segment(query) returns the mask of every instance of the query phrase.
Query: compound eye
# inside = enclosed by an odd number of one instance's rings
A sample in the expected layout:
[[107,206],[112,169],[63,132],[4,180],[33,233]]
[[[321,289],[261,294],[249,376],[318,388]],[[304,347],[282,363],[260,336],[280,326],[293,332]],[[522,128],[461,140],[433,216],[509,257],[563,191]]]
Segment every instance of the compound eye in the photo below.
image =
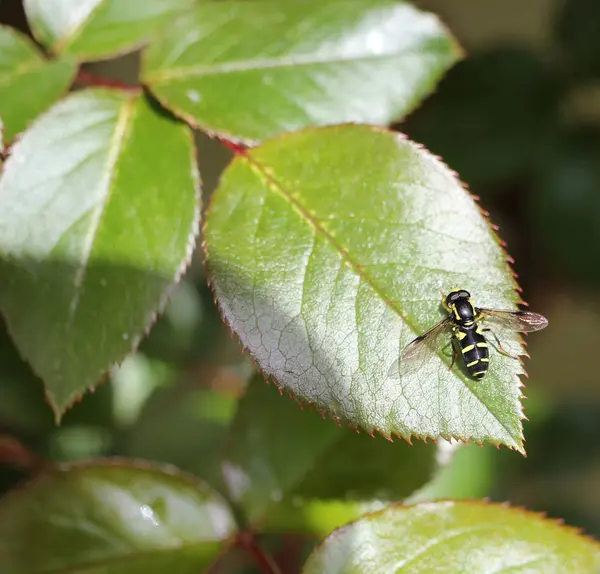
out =
[[450,293],[446,298],[446,305],[449,307],[455,303],[457,298],[457,294],[455,293]]
[[463,289],[460,293],[460,297],[463,298],[470,298],[470,293],[468,291],[464,290]]

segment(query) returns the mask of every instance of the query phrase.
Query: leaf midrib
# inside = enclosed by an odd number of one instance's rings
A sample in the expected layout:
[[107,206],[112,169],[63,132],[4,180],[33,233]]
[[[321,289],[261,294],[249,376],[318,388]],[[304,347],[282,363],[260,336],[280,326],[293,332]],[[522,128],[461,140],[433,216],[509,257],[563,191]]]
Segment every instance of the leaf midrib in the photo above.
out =
[[[145,81],[149,83],[159,83],[173,80],[194,78],[264,70],[338,65],[413,57],[424,57],[424,50],[418,51],[419,45],[414,49],[387,54],[377,54],[355,57],[315,58],[313,54],[278,58],[264,59],[238,60],[211,65],[198,65],[186,67],[173,68],[163,71],[145,74]],[[427,52],[427,57],[431,54]]]
[[[239,157],[248,163],[249,167],[268,183],[271,190],[275,191],[289,203],[314,229],[316,233],[320,234],[329,242],[361,280],[365,282],[374,292],[410,328],[414,334],[420,334],[420,330],[405,316],[397,305],[382,293],[379,287],[350,256],[347,250],[335,240],[327,230],[321,226],[316,218],[299,202],[292,195],[276,178],[271,169],[266,170],[260,162],[251,156],[251,151]],[[514,441],[514,447],[522,452],[522,445],[519,440],[520,436],[515,438],[512,433],[472,388],[459,376],[454,377],[459,380],[506,432],[509,437]],[[438,352],[438,358],[442,360]]]
[[137,98],[128,98],[122,104],[115,126],[112,138],[109,145],[106,166],[107,177],[106,186],[102,200],[94,209],[94,215],[87,235],[85,239],[85,245],[79,266],[75,272],[73,281],[74,293],[70,306],[68,326],[71,326],[74,322],[85,277],[97,234],[111,197],[119,157],[127,135],[127,128],[131,126],[131,120],[134,114],[135,106]]
[[56,42],[52,45],[52,49],[57,52],[63,51],[79,37],[86,26],[93,18],[98,10],[105,4],[106,0],[99,0],[85,18],[78,23],[75,27],[68,31],[64,36],[57,38]]
[[14,68],[10,69],[6,74],[0,74],[0,87],[10,83],[17,77],[25,75],[29,73],[37,71],[42,68],[48,63],[48,61],[36,55],[35,57],[30,60],[24,61],[22,62]]

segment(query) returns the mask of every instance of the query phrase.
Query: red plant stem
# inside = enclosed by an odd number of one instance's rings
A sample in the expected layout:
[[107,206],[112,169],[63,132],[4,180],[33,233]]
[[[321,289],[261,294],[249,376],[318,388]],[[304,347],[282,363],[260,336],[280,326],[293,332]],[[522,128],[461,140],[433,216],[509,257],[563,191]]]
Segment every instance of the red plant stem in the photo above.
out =
[[236,155],[245,155],[247,148],[245,145],[236,143],[230,140],[220,138],[221,143],[228,149]]
[[75,84],[86,86],[94,86],[109,87],[124,90],[138,90],[140,86],[126,84],[117,80],[116,80],[88,72],[80,69],[75,79]]
[[0,438],[0,464],[5,464],[23,470],[30,474],[35,474],[40,471],[51,466],[49,463],[37,455],[31,452],[18,441],[11,437],[2,435]]
[[281,571],[271,556],[266,553],[259,545],[254,534],[246,531],[242,531],[237,536],[237,544],[252,556],[256,564],[264,574],[281,574]]

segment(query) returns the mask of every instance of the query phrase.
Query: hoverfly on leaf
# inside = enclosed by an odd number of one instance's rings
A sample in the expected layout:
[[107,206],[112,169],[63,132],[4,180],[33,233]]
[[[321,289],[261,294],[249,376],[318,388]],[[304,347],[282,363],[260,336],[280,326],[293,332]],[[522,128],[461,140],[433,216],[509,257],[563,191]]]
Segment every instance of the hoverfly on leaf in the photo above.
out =
[[500,327],[518,332],[532,332],[545,328],[548,323],[547,319],[539,314],[527,311],[497,310],[477,307],[472,303],[470,293],[464,289],[452,289],[442,300],[442,304],[448,315],[433,327],[409,343],[402,352],[399,360],[395,362],[391,370],[393,375],[402,366],[416,365],[430,353],[435,352],[440,342],[441,335],[450,331],[455,349],[451,369],[459,351],[468,374],[475,379],[483,379],[488,370],[490,358],[489,353],[489,345],[486,339],[486,333],[491,333],[496,340],[498,351],[510,357],[515,358],[504,350],[497,337],[489,327],[483,328],[483,322],[492,326],[495,324]]

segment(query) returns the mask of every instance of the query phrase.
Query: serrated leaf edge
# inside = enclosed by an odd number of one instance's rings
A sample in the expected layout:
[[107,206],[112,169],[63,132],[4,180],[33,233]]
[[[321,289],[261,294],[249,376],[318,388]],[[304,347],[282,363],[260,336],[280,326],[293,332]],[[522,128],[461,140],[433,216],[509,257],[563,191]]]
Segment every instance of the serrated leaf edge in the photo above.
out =
[[[136,352],[143,339],[148,335],[157,319],[161,316],[174,293],[177,286],[189,267],[196,248],[196,244],[200,231],[200,225],[202,214],[202,183],[197,161],[197,146],[191,130],[186,125],[186,135],[190,141],[192,176],[194,183],[194,215],[192,228],[189,233],[186,253],[174,275],[173,280],[162,296],[156,308],[149,313],[145,328],[141,330],[139,334],[131,339],[132,343],[130,350],[119,359],[108,365],[104,374],[94,383],[87,387],[85,391],[73,394],[69,402],[62,410],[58,408],[42,376],[23,354],[16,344],[15,347],[21,360],[29,366],[37,378],[44,382],[44,396],[54,413],[57,426],[59,425],[64,414],[80,401],[87,392],[93,393],[96,387],[105,382],[115,368],[122,364],[127,357]],[[108,88],[94,88],[93,91],[125,95],[124,104],[137,98],[146,97],[141,89],[136,89],[129,92]],[[32,123],[32,127],[43,119],[43,113]],[[7,322],[6,328],[10,337],[14,340],[10,327]],[[0,164],[0,177],[5,166]],[[114,180],[114,172],[109,180]]]
[[511,513],[524,515],[544,524],[553,526],[587,540],[593,544],[600,553],[600,542],[584,532],[583,528],[565,524],[564,519],[560,518],[549,518],[546,512],[533,511],[518,505],[512,505],[509,501],[499,502],[492,501],[488,498],[479,499],[469,498],[459,500],[446,498],[442,498],[431,501],[424,501],[408,504],[400,502],[391,504],[380,510],[365,513],[361,516],[334,530],[319,544],[312,550],[315,552],[326,544],[328,540],[336,536],[342,531],[363,520],[369,520],[391,510],[401,509],[408,510],[412,508],[425,507],[431,508],[451,504],[455,506],[506,509]]
[[[152,76],[147,76],[146,53],[145,49],[141,55],[140,70],[141,84],[159,101],[162,106],[197,130],[201,130],[211,137],[247,147],[254,147],[262,143],[286,133],[294,133],[285,130],[264,139],[252,138],[232,133],[224,129],[217,129],[210,126],[204,121],[198,119],[176,106],[171,105],[167,98],[154,91]],[[389,124],[398,123],[404,120],[424,103],[427,98],[434,93],[445,73],[453,66],[464,58],[465,52],[460,44],[440,17],[434,13],[415,6],[409,6],[414,10],[436,22],[449,44],[449,51],[444,67],[423,89],[418,100],[415,100],[411,106],[390,121]],[[336,125],[342,125],[335,122],[323,124],[318,127],[330,127]],[[313,125],[306,125],[303,129],[317,127]]]
[[[521,299],[521,289],[516,280],[517,276],[512,267],[514,260],[506,251],[506,242],[500,239],[497,233],[499,227],[490,222],[489,212],[481,207],[479,196],[473,195],[455,171],[448,167],[440,157],[432,153],[422,144],[410,140],[407,135],[378,125],[368,124],[346,123],[333,126],[321,126],[306,128],[297,131],[316,131],[325,130],[346,125],[353,126],[366,126],[374,131],[397,137],[419,149],[424,151],[445,170],[455,178],[467,195],[473,199],[488,227],[489,232],[493,240],[499,247],[512,277],[513,289],[517,297],[516,305],[523,304],[528,305]],[[514,377],[518,383],[520,412],[519,417],[521,432],[521,444],[510,445],[502,442],[489,439],[484,441],[466,437],[462,437],[447,433],[434,436],[430,434],[409,433],[405,435],[393,432],[388,435],[378,429],[361,427],[373,438],[375,432],[390,442],[394,442],[392,436],[401,439],[412,445],[411,441],[413,437],[426,443],[428,439],[437,444],[437,439],[442,438],[449,442],[453,440],[469,445],[471,441],[483,448],[485,443],[498,447],[502,445],[511,450],[516,450],[526,457],[522,421],[527,419],[523,412],[522,400],[524,396],[521,390],[525,385],[518,373]],[[202,225],[202,238],[203,262],[206,274],[207,282],[213,293],[213,298],[221,316],[223,322],[234,336],[241,348],[243,353],[251,357],[254,365],[259,365],[252,353],[242,342],[240,338],[226,318],[216,293],[212,280],[212,273],[209,261],[209,249],[205,232],[214,194],[206,207]],[[226,147],[235,153],[234,160],[239,156],[247,159],[249,164],[253,165],[249,157],[254,148],[228,141]],[[324,416],[324,410],[314,406],[324,419],[326,416],[341,426],[341,418],[328,410]],[[277,139],[297,132],[288,132],[264,140],[261,145]],[[265,379],[270,378],[283,394],[282,388],[273,376],[267,373],[262,373]],[[519,355],[518,360],[524,376],[527,376],[522,358]],[[264,178],[272,180],[268,173],[263,173],[259,164],[257,169]],[[290,397],[301,403],[293,394],[285,389]],[[519,342],[526,347],[523,337],[519,335]],[[232,166],[233,160],[225,169],[221,176]],[[294,201],[290,197],[290,202],[295,209]],[[313,405],[308,400],[303,403]],[[348,423],[349,428],[357,429]],[[303,215],[307,210],[301,209]],[[257,368],[261,374],[263,369]],[[404,320],[402,314],[397,314]],[[382,299],[387,303],[387,298]]]

